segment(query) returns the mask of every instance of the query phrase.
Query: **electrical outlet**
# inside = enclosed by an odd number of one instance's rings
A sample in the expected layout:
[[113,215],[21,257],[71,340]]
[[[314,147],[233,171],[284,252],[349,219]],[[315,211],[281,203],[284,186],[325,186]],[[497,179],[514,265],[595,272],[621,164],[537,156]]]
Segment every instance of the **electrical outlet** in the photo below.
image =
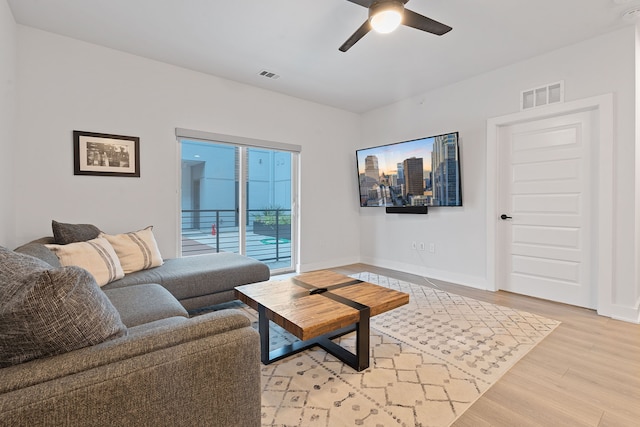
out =
[[424,242],[420,242],[419,245],[419,249],[420,251],[424,251],[425,249],[425,244]]
[[434,243],[430,243],[429,248],[429,252],[431,253],[435,253],[435,245]]
[[417,249],[417,243],[414,241],[412,241],[411,246],[412,249],[415,250]]

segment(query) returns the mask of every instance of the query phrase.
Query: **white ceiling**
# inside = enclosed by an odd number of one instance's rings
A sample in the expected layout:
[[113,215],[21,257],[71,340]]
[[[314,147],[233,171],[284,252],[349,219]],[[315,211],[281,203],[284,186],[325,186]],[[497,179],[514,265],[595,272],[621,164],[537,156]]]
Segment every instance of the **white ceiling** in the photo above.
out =
[[[354,112],[360,113],[446,85],[635,23],[621,18],[623,12],[640,5],[640,0],[410,0],[407,8],[453,27],[452,32],[439,37],[404,26],[387,36],[370,32],[345,54],[337,49],[367,18],[367,9],[344,0],[7,0],[18,23],[134,54]],[[258,75],[263,69],[274,72],[281,77],[273,81]]]

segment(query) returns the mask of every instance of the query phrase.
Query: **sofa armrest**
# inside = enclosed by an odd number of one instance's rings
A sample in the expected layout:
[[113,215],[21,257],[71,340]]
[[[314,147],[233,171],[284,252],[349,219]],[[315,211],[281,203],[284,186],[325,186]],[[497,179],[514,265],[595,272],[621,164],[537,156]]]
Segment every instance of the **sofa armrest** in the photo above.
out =
[[197,425],[218,426],[260,426],[260,349],[259,336],[242,313],[235,310],[225,310],[190,319],[178,318],[177,323],[149,330],[80,350],[3,369],[0,397],[0,426],[90,425],[97,426],[130,425],[151,426]]
[[130,328],[128,335],[92,346],[51,357],[38,359],[25,363],[5,368],[1,370],[3,379],[0,383],[0,393],[2,393],[56,379],[122,360],[139,356],[148,352],[168,348],[208,336],[219,334],[243,327],[250,327],[250,319],[239,310],[230,309],[209,313],[189,319],[177,317],[171,318],[171,322],[161,323],[159,327],[147,328]]
[[55,243],[53,237],[44,237],[39,239],[38,239],[20,246],[13,250],[16,252],[26,254],[42,260],[54,267],[60,267],[61,265],[57,255],[46,247],[45,244]]

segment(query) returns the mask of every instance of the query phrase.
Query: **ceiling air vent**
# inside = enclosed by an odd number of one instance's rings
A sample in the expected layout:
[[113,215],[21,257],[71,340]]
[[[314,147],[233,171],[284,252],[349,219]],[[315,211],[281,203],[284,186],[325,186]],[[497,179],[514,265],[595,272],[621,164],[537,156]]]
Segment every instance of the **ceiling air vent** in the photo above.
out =
[[622,14],[623,18],[627,21],[634,21],[640,19],[640,6],[635,8],[628,10]]
[[272,72],[267,70],[263,70],[261,71],[260,71],[259,75],[273,80],[278,79],[280,76],[275,73]]
[[552,104],[564,102],[564,81],[554,83],[544,86],[527,90],[521,92],[521,110],[527,110],[533,108],[540,107]]

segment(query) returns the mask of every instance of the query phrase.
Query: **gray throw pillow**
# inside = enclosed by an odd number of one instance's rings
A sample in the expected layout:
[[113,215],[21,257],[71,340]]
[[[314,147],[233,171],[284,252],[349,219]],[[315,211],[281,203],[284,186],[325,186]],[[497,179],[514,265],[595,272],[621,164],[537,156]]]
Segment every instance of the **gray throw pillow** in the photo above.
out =
[[127,330],[115,308],[87,271],[77,267],[53,268],[46,263],[30,256],[16,253],[0,246],[0,368],[97,344],[104,341],[126,335]]
[[71,243],[88,241],[98,237],[101,231],[95,226],[91,224],[74,224],[62,223],[52,220],[52,228],[55,244],[63,245]]

